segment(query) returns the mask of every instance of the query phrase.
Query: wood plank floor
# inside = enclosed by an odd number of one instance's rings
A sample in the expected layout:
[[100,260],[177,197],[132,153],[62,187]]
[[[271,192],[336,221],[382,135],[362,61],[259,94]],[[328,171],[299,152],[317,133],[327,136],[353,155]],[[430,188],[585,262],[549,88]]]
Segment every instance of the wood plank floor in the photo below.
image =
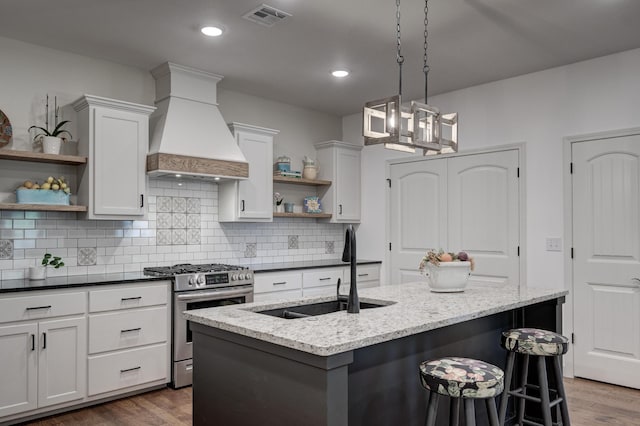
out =
[[[76,425],[111,426],[130,425],[134,426],[151,425],[191,425],[192,406],[191,405],[192,391],[190,387],[178,390],[164,389],[125,399],[42,419],[28,424],[40,426],[61,426]],[[640,426],[640,391],[582,379],[565,379],[566,390],[568,395],[570,414],[572,425],[577,426],[619,425],[632,426]]]

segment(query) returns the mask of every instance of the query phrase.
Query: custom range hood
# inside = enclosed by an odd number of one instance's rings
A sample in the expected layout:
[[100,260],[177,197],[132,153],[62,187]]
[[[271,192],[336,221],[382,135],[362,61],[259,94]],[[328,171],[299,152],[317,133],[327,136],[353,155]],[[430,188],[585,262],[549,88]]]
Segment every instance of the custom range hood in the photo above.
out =
[[176,176],[209,180],[234,179],[248,179],[249,166],[235,139],[231,133],[217,106],[217,84],[223,77],[218,75],[167,62],[155,68],[151,72],[156,81],[156,110],[150,117],[151,140],[147,160],[147,175],[152,176]]

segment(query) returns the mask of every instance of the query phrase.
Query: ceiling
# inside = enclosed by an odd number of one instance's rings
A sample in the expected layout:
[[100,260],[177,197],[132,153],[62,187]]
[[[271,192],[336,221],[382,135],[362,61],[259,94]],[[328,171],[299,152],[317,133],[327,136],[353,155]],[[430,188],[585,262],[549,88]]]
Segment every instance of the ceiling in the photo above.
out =
[[[224,75],[221,87],[341,116],[358,112],[366,101],[397,94],[398,82],[395,47],[395,2],[391,0],[263,0],[269,5],[290,13],[291,17],[269,28],[242,19],[242,15],[262,4],[258,0],[2,0],[2,36],[150,70],[166,60]],[[436,94],[640,47],[640,0],[430,0],[429,5],[429,95]],[[422,73],[424,2],[420,0],[403,0],[401,6],[404,65],[403,93],[405,100],[424,97],[424,77]],[[222,25],[226,32],[219,38],[206,38],[198,32],[201,25]],[[339,81],[330,75],[331,70],[339,67],[350,69],[352,75]]]

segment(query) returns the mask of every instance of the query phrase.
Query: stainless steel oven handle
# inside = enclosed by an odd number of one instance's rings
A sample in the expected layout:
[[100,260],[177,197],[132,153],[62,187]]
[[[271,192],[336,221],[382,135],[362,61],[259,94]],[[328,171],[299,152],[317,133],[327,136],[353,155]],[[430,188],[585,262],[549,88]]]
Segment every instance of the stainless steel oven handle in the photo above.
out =
[[180,294],[176,296],[178,301],[183,301],[208,300],[213,300],[231,297],[248,295],[252,293],[252,290],[248,290],[244,290],[226,291],[214,291],[210,292],[198,293],[194,295],[190,294]]

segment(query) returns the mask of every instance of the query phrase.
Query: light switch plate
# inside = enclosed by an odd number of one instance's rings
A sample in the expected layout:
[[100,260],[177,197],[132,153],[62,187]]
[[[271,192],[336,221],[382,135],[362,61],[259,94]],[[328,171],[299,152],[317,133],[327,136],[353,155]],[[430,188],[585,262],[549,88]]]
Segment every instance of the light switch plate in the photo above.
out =
[[562,239],[560,238],[547,238],[546,241],[546,251],[562,251]]

